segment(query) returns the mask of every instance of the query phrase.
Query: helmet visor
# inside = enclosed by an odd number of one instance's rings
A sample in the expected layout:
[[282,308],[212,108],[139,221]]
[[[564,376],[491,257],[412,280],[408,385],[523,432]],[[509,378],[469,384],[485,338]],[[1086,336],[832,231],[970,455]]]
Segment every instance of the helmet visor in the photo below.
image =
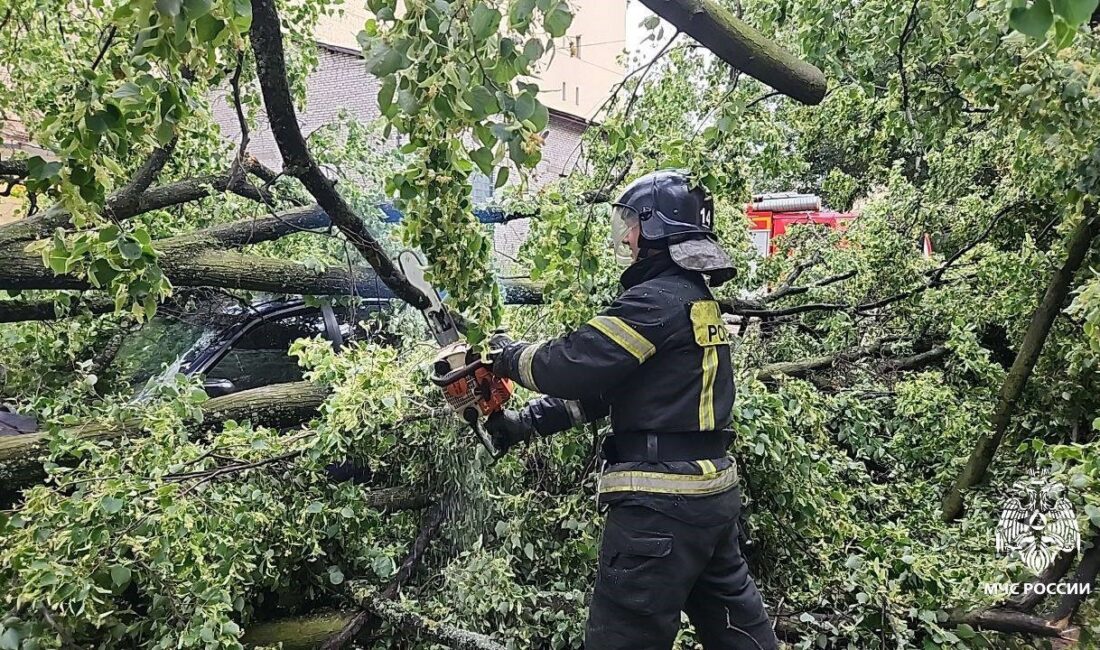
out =
[[612,207],[611,216],[611,244],[616,262],[622,266],[629,266],[634,260],[633,252],[626,240],[632,229],[640,227],[640,222],[636,212],[626,207],[617,205]]

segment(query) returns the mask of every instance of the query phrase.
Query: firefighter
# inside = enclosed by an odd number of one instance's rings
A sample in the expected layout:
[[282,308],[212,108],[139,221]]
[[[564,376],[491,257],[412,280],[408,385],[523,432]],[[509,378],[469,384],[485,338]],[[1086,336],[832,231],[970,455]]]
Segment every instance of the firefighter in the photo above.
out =
[[598,500],[607,513],[599,553],[598,570],[586,628],[585,647],[590,650],[669,650],[677,634],[682,611],[686,612],[706,650],[765,650],[779,647],[761,598],[738,544],[740,496],[736,463],[726,453],[731,440],[730,415],[735,393],[730,354],[730,336],[708,285],[717,286],[734,276],[732,261],[715,241],[712,199],[681,170],[661,170],[641,177],[629,185],[612,207],[612,234],[617,257],[630,264],[620,278],[624,290],[611,307],[568,335],[540,343],[515,342],[500,333],[491,340],[493,371],[544,395],[519,411],[509,410],[491,417],[486,426],[499,450],[540,435],[545,436],[610,415],[612,432],[603,443]]

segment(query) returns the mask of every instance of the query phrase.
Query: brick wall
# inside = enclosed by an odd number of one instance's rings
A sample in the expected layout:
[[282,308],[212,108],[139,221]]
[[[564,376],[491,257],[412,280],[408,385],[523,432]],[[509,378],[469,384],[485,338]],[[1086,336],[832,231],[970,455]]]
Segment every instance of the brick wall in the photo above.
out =
[[[363,123],[368,123],[380,117],[376,99],[381,82],[367,72],[358,53],[334,46],[320,45],[319,64],[307,81],[307,106],[298,116],[304,134],[337,120],[342,109]],[[537,188],[569,173],[575,165],[580,153],[579,140],[587,125],[586,121],[555,111],[551,112],[540,163],[531,174],[531,185]],[[494,228],[494,241],[502,271],[508,273],[515,271],[510,259],[515,257],[528,231],[528,222],[520,220]],[[261,115],[255,128],[250,131],[249,151],[261,161],[275,169],[282,169],[281,158],[266,121]],[[239,140],[240,134],[230,95],[227,90],[214,98],[214,116],[226,137],[235,142]],[[474,196],[480,202],[486,202],[492,195],[492,185],[484,177],[475,179]]]

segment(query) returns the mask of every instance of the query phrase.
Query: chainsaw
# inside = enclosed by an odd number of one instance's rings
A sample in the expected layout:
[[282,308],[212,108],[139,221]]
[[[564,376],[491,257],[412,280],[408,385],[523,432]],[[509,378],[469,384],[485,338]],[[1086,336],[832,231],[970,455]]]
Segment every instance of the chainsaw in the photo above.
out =
[[443,304],[438,293],[425,277],[425,263],[415,251],[405,250],[398,257],[400,268],[410,283],[428,297],[429,303],[422,311],[430,332],[440,347],[432,365],[431,382],[441,388],[447,403],[472,429],[495,461],[504,454],[493,445],[491,438],[481,425],[481,420],[502,410],[515,391],[511,380],[493,375],[490,363],[463,340],[451,314]]

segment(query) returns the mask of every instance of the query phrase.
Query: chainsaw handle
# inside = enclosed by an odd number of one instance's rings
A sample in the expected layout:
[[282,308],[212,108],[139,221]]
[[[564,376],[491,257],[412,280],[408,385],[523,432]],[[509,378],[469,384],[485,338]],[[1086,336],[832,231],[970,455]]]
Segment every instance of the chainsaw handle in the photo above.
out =
[[478,359],[473,362],[462,367],[453,370],[442,376],[432,375],[430,379],[436,386],[444,387],[451,384],[465,376],[472,375],[477,369],[490,366],[490,364]]

